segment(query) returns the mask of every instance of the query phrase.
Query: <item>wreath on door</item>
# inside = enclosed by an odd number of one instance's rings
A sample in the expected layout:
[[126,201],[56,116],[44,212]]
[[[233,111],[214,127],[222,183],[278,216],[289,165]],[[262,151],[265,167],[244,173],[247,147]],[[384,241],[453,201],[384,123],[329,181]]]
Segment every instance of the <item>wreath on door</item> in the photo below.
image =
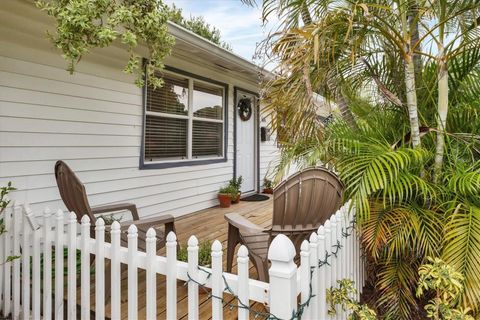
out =
[[247,121],[251,118],[252,114],[252,106],[251,99],[247,98],[243,98],[239,100],[238,105],[238,112],[240,117],[242,121]]

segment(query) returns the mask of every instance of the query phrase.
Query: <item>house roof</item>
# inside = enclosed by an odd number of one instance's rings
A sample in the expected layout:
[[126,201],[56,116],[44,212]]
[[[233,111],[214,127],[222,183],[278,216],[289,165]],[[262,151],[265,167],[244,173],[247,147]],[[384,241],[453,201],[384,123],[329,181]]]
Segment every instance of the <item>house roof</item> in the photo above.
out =
[[215,66],[227,71],[242,74],[249,78],[257,79],[261,76],[269,78],[273,76],[272,73],[256,65],[250,61],[232,52],[227,50],[181,26],[169,21],[168,24],[168,30],[176,39],[175,52],[181,54],[183,53],[193,59],[197,58],[205,61],[209,61]]

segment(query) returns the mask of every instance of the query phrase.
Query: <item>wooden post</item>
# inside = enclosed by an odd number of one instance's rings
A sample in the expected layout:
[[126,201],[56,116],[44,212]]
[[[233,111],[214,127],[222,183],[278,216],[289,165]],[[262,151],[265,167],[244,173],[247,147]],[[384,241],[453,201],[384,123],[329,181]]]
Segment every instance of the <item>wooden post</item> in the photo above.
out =
[[105,318],[105,224],[103,218],[99,218],[96,220],[95,233],[95,315],[97,320],[101,320]]
[[295,247],[289,238],[282,234],[280,234],[275,237],[270,245],[268,253],[268,259],[272,262],[269,270],[270,284],[270,311],[275,317],[283,319],[289,319],[296,313],[297,303],[297,267],[293,260],[295,256]]
[[76,319],[77,315],[76,313],[77,297],[76,293],[77,287],[76,281],[77,279],[76,256],[77,254],[77,231],[76,229],[77,225],[76,214],[70,211],[67,229],[68,231],[68,256],[67,261],[68,269],[68,274],[67,278],[68,282],[67,286],[68,294],[68,304],[67,302],[68,314],[67,319]]
[[88,215],[84,215],[81,220],[81,285],[81,319],[90,319],[90,250],[89,246],[90,242],[90,228],[91,224],[90,219]]
[[[311,282],[310,275],[310,255],[309,244],[307,240],[304,240],[301,245],[301,249],[300,256],[301,260],[300,265],[300,273],[301,295],[301,303],[306,304],[310,296],[310,280]],[[311,301],[309,301],[307,306],[303,307],[305,308],[303,315],[302,313],[302,318],[307,319],[313,319],[311,311],[312,308]]]
[[172,231],[168,233],[166,240],[167,269],[166,272],[166,302],[167,300],[166,307],[167,319],[177,319],[177,246],[176,235]]
[[[318,310],[318,318],[323,319],[327,317],[326,294],[326,265],[318,266],[318,288],[317,292]],[[319,227],[318,232],[317,250],[318,254],[317,258],[323,261],[325,254],[326,250],[325,245],[325,228],[323,225]]]
[[64,220],[64,212],[59,209],[56,214],[55,221],[56,219],[55,234],[55,301],[54,308],[55,306],[54,315],[55,319],[62,320],[63,318],[63,308],[64,286]]
[[238,277],[239,281],[238,284],[238,306],[239,304],[238,313],[238,320],[244,320],[249,319],[249,310],[244,308],[244,306],[249,306],[249,264],[248,249],[243,245],[241,245],[238,251],[237,258],[237,263]]
[[311,279],[312,293],[315,295],[310,302],[310,314],[312,319],[319,319],[318,312],[318,277],[319,273],[318,266],[318,238],[317,233],[313,232],[310,237],[309,241],[310,259],[310,267],[312,268]]
[[128,229],[128,236],[127,234],[128,242],[128,319],[137,319],[138,315],[138,286],[137,261],[138,239],[138,234],[137,227],[132,224]]
[[43,224],[43,315],[45,320],[50,320],[52,312],[52,258],[52,250],[51,252],[52,244],[52,237],[51,226],[50,222],[52,214],[48,207],[44,209]]
[[156,234],[155,230],[153,228],[149,228],[146,234],[146,319],[155,319],[157,314],[156,295]]
[[[188,241],[188,245],[187,249],[188,253],[188,273],[190,277],[196,281],[198,281],[198,241],[195,236],[191,236]],[[199,312],[199,308],[198,285],[192,281],[188,281],[188,320],[194,320],[198,319]]]
[[[216,297],[223,297],[224,285],[222,275],[223,270],[222,269],[223,264],[222,261],[222,247],[221,243],[217,240],[215,240],[212,245],[211,249],[212,265],[212,295]],[[223,320],[223,302],[216,298],[212,298],[212,319]]]
[[111,319],[121,319],[121,270],[120,253],[121,249],[120,244],[120,225],[118,221],[114,221],[111,226],[111,263],[110,267],[111,285]]

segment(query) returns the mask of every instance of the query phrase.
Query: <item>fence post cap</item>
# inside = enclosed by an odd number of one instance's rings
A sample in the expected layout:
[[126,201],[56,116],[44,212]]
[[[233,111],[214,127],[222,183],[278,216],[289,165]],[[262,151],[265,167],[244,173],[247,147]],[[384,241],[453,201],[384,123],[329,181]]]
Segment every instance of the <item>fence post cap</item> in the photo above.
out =
[[243,245],[241,245],[238,251],[237,256],[240,257],[248,257],[248,249]]
[[99,217],[96,221],[95,225],[100,227],[105,225],[105,223],[103,219],[104,218]]
[[75,211],[74,213],[73,211],[69,213],[69,219],[70,223],[72,223],[77,220],[76,217]]
[[331,227],[331,223],[330,219],[327,219],[324,224],[324,228],[327,229],[329,229]]
[[147,238],[152,239],[156,237],[156,232],[154,228],[150,227],[147,231],[146,236]]
[[220,252],[222,251],[222,247],[221,243],[217,240],[215,240],[212,245],[211,248],[213,253],[214,252]]
[[168,243],[169,242],[175,242],[177,238],[176,237],[175,233],[172,231],[170,231],[167,235],[166,239]]
[[88,215],[83,215],[81,219],[81,223],[84,224],[88,224],[90,223],[90,219]]
[[318,240],[318,237],[316,232],[314,232],[310,235],[309,240],[309,242],[314,243],[316,244]]
[[282,234],[278,234],[273,240],[270,245],[268,253],[268,259],[272,261],[287,262],[293,261],[296,253],[294,245],[288,237]]
[[302,244],[301,245],[300,249],[302,253],[307,253],[309,250],[309,242],[307,240],[303,240]]
[[194,247],[198,246],[198,239],[193,235],[191,236],[189,237],[191,238],[189,238],[187,243],[189,247]]
[[115,231],[119,231],[120,229],[120,223],[118,221],[114,221],[111,226],[111,230],[112,232]]
[[133,224],[131,224],[128,229],[128,233],[129,235],[132,234],[136,234],[137,232],[137,227]]

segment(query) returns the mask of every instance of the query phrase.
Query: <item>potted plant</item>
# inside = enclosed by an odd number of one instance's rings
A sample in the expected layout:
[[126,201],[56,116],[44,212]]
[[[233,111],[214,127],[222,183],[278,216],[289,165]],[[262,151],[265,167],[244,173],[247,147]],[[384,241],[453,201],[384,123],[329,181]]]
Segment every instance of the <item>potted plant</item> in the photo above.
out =
[[235,203],[233,204],[239,203],[241,194],[241,186],[243,182],[243,178],[244,177],[240,176],[237,178],[232,178],[229,182],[229,186],[231,186],[233,192],[233,187],[236,191],[232,194],[232,203]]
[[237,190],[233,187],[229,185],[228,185],[221,188],[220,189],[218,193],[218,198],[220,205],[220,207],[225,208],[231,207],[230,206],[232,202],[232,195],[235,196],[237,192]]
[[273,192],[272,181],[266,178],[264,178],[263,183],[263,193],[268,194],[273,194]]

